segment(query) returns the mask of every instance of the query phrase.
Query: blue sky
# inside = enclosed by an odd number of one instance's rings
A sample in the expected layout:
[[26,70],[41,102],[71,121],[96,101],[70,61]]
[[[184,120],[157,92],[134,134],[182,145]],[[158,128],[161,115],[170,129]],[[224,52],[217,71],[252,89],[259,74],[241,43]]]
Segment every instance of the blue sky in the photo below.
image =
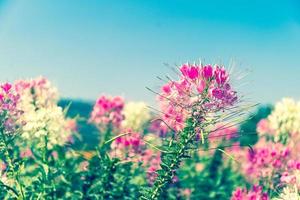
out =
[[237,64],[236,71],[251,71],[241,83],[243,92],[254,101],[264,103],[277,101],[286,95],[300,99],[300,1],[294,0],[281,1],[245,0],[211,1],[173,0],[100,0],[96,1],[70,0],[50,0],[46,1],[30,0],[0,0],[0,78],[1,82],[44,75],[57,85],[63,97],[73,97],[87,99],[94,99],[101,93],[116,95],[120,94],[131,100],[142,100],[153,103],[155,96],[144,88],[147,86],[158,90],[160,82],[155,78],[172,72],[164,63],[172,65],[201,59],[207,62],[223,62],[226,66],[232,58]]

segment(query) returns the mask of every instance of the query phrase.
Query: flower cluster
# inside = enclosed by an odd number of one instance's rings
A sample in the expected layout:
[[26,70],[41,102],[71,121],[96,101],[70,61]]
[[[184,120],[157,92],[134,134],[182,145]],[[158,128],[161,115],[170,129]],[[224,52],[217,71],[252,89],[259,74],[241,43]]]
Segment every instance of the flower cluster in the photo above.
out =
[[153,184],[157,176],[156,171],[160,169],[161,160],[160,157],[160,152],[156,152],[151,149],[147,149],[143,152],[142,156],[142,160],[143,166],[145,169],[146,167],[147,179],[150,184]]
[[[160,167],[161,160],[160,159],[160,153],[152,149],[147,147],[145,142],[151,143],[155,136],[150,134],[143,136],[139,133],[128,130],[128,134],[117,138],[117,139],[112,142],[110,155],[119,159],[122,160],[130,161],[134,163],[141,163],[146,172],[148,183],[152,184],[157,176],[156,172]],[[159,145],[158,143],[154,145]]]
[[269,121],[267,119],[263,119],[258,122],[256,131],[261,135],[266,135],[274,133],[274,130],[271,129]]
[[97,99],[97,100],[94,106],[93,110],[91,114],[90,121],[91,122],[97,125],[100,129],[104,129],[108,126],[112,126],[111,128],[115,127],[119,128],[121,125],[122,120],[123,122],[124,116],[122,112],[124,107],[124,99],[118,96],[116,97],[110,97],[102,96]]
[[268,118],[270,128],[275,131],[274,132],[275,141],[281,141],[287,137],[295,136],[297,137],[293,137],[293,140],[298,139],[299,139],[300,127],[300,102],[296,102],[296,101],[290,98],[285,98],[280,102],[278,102],[275,106],[274,110]]
[[300,189],[300,161],[293,160],[289,160],[287,163],[287,165],[286,169],[281,175],[281,176],[280,180],[283,185],[293,185]]
[[21,103],[23,108],[27,108],[29,110],[46,107],[50,106],[57,103],[59,97],[57,88],[52,85],[50,81],[43,77],[38,77],[34,79],[24,80],[20,80],[15,83],[15,88],[18,94],[20,94],[21,98]]
[[283,173],[286,168],[286,163],[291,159],[290,148],[286,147],[279,143],[275,144],[270,142],[260,142],[254,149],[253,151],[248,151],[247,159],[245,167],[245,173],[250,180],[255,183],[264,180],[275,180],[272,182],[276,187],[276,183],[275,179],[276,177]]
[[297,187],[295,186],[288,186],[290,187],[285,187],[279,195],[278,197],[271,199],[274,200],[299,200],[300,198],[299,191]]
[[263,190],[261,186],[253,186],[251,190],[249,191],[245,190],[247,189],[238,188],[234,191],[232,195],[231,200],[269,200],[269,197],[267,193],[263,192]]
[[144,147],[144,142],[143,142],[141,134],[137,132],[133,132],[129,130],[127,135],[118,138],[112,142],[111,147],[111,156],[114,157],[121,158],[119,159],[124,160],[139,161],[140,159],[139,154],[140,156],[142,152]]
[[148,107],[147,109],[147,104],[143,102],[130,102],[126,103],[124,108],[123,113],[125,117],[124,121],[122,123],[122,127],[125,128],[131,128],[132,130],[139,131],[143,130],[144,125],[150,120],[151,116]]
[[282,174],[281,179],[282,183],[284,186],[278,198],[274,198],[273,200],[299,200],[300,198],[300,162],[289,161],[288,165],[290,169],[289,173],[288,171],[287,171]]
[[24,80],[18,81],[15,85],[16,90],[20,96],[20,102],[19,107],[24,113],[21,118],[26,123],[23,127],[21,136],[29,143],[36,143],[41,144],[45,142],[46,137],[49,149],[55,145],[62,145],[66,143],[72,132],[67,128],[67,121],[65,117],[63,109],[57,105],[58,96],[57,89],[46,79],[42,77],[37,77],[39,78],[28,80]]
[[8,83],[6,83],[1,85],[0,92],[0,124],[0,131],[5,134],[11,135],[15,133],[17,133],[16,132],[20,125],[23,125],[22,121],[19,120],[19,119],[23,112],[18,108],[18,104],[20,103],[20,96],[13,90],[13,86]]
[[234,104],[237,100],[237,95],[235,91],[231,89],[231,85],[229,83],[229,75],[225,68],[223,67],[207,65],[206,66],[185,64],[180,67],[181,75],[180,80],[176,81],[172,81],[163,86],[159,97],[161,109],[164,114],[162,118],[171,127],[176,131],[179,131],[183,129],[185,125],[185,121],[190,117],[194,116],[195,117],[199,116],[203,110],[208,110],[216,112]]

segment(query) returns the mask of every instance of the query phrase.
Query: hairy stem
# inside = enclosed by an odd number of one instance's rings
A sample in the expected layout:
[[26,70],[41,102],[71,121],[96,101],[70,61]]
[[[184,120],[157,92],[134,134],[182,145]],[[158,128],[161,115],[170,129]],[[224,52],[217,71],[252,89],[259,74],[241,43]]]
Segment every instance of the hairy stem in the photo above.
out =
[[169,147],[173,149],[175,149],[175,151],[171,151],[170,153],[163,154],[162,159],[162,165],[161,163],[162,170],[158,170],[158,176],[150,191],[150,195],[144,195],[139,199],[148,199],[155,200],[159,198],[165,191],[168,187],[168,185],[173,182],[172,181],[175,175],[176,171],[179,167],[184,158],[188,157],[188,152],[191,146],[191,145],[195,144],[197,134],[192,127],[189,127],[184,129],[180,134],[179,132],[178,139],[175,141],[171,141]]

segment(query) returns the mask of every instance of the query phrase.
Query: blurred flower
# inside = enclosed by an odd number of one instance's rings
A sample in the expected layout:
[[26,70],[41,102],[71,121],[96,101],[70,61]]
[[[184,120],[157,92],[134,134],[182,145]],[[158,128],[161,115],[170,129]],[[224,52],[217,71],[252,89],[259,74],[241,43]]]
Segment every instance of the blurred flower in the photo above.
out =
[[112,126],[114,126],[110,128],[119,128],[124,118],[123,114],[122,113],[124,105],[124,101],[123,98],[116,96],[118,97],[110,97],[102,96],[97,99],[90,117],[90,122],[91,122],[97,125],[100,129],[104,129],[111,125]]
[[8,135],[12,135],[16,134],[18,129],[23,125],[23,121],[19,119],[21,118],[20,117],[23,113],[22,109],[19,109],[18,107],[20,103],[20,97],[14,90],[12,85],[8,83],[5,83],[1,85],[0,92],[0,126],[3,131],[3,133]]
[[[50,81],[43,77],[36,77],[38,78],[27,80],[20,80],[15,83],[15,88],[18,93],[21,97],[21,102],[22,106],[21,107],[25,109],[26,108],[30,110],[34,109],[39,108],[47,107],[57,103],[59,97],[57,88],[53,86],[50,82]],[[25,112],[28,110],[24,110]]]
[[71,131],[66,128],[68,123],[66,119],[62,108],[57,105],[58,96],[57,89],[51,85],[51,83],[46,79],[42,77],[37,77],[39,78],[28,80],[21,80],[16,83],[15,87],[18,92],[20,96],[20,102],[19,107],[24,113],[20,119],[26,123],[23,127],[21,137],[28,143],[38,143],[39,145],[44,144],[46,139],[49,146],[47,147],[51,148],[55,145],[63,145],[67,142],[70,135],[71,135]]
[[262,135],[267,134],[271,134],[275,131],[270,128],[270,124],[268,120],[269,119],[263,119],[259,121],[257,125],[257,132]]
[[247,178],[253,183],[257,183],[262,181],[266,181],[266,187],[273,189],[277,187],[277,186],[281,184],[278,179],[278,177],[280,178],[285,172],[289,171],[293,168],[293,164],[295,159],[291,153],[291,148],[287,147],[280,143],[264,142],[266,141],[262,140],[255,146],[254,145],[253,151],[248,151],[247,155],[247,159],[244,165],[244,172]]
[[251,190],[249,191],[245,190],[247,189],[238,188],[234,191],[232,195],[231,200],[269,200],[269,197],[267,193],[264,193],[261,186],[253,186]]
[[125,117],[124,121],[122,122],[122,126],[125,128],[130,128],[135,131],[142,131],[144,127],[145,124],[150,120],[151,116],[148,107],[147,109],[147,104],[143,102],[128,102],[130,103],[126,103],[124,108],[123,113]]
[[284,98],[284,99],[276,104],[274,110],[268,118],[270,126],[271,129],[275,131],[275,141],[280,141],[286,137],[288,137],[292,135],[290,134],[294,134],[298,136],[299,139],[300,127],[300,102],[296,102],[296,101],[290,98]]
[[20,157],[23,158],[29,158],[33,156],[33,154],[31,150],[32,149],[27,148],[27,149],[21,151],[20,153]]
[[116,157],[122,160],[129,160],[135,162],[139,162],[140,160],[140,156],[143,150],[144,146],[144,142],[143,142],[141,134],[137,132],[133,132],[129,130],[127,135],[118,138],[112,142],[111,147],[111,151],[110,155],[113,157]]
[[292,185],[292,186],[287,187],[283,188],[282,192],[280,193],[278,197],[274,198],[271,199],[274,200],[300,200],[299,189],[295,186]]
[[161,160],[160,156],[160,152],[155,151],[151,149],[146,149],[143,153],[141,158],[142,164],[142,165],[146,170],[147,179],[149,184],[153,184],[157,176],[157,175],[156,171],[160,169]]

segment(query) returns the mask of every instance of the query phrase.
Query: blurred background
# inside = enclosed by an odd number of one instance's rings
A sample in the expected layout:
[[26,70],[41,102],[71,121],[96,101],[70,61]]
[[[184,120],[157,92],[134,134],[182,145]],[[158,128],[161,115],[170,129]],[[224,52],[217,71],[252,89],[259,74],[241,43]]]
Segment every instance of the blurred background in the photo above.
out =
[[2,82],[23,78],[29,78],[41,75],[45,76],[53,82],[59,89],[62,97],[89,100],[93,100],[101,94],[121,95],[130,100],[142,100],[154,105],[155,95],[144,88],[148,86],[157,90],[161,83],[155,77],[171,73],[170,68],[166,67],[165,63],[172,65],[201,59],[206,62],[220,62],[228,65],[231,60],[235,60],[237,71],[244,71],[248,74],[246,79],[241,82],[243,89],[252,100],[261,103],[272,103],[286,96],[299,98],[300,72],[300,0],[279,1],[247,0],[212,1],[188,0],[152,0],[146,1],[130,0],[108,1],[100,0],[78,1],[54,0],[48,1],[28,0],[24,1],[0,0],[0,78]]

